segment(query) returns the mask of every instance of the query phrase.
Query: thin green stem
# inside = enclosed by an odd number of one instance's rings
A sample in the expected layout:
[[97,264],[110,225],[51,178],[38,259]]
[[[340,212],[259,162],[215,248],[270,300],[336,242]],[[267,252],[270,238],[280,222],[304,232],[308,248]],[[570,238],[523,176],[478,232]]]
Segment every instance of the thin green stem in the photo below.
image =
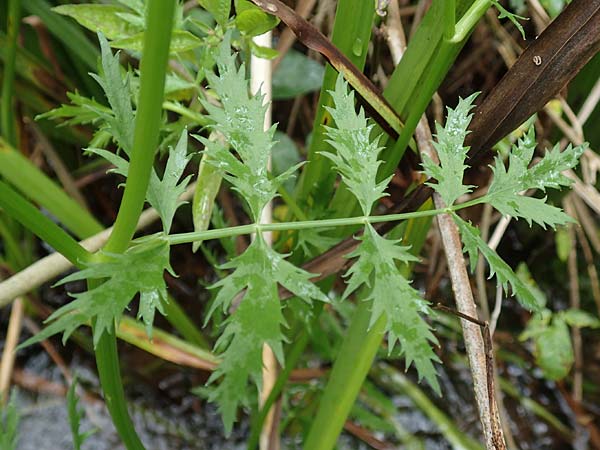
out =
[[1,121],[1,133],[9,143],[16,146],[15,120],[13,106],[13,93],[15,74],[15,66],[20,13],[20,0],[8,0],[8,6],[7,29],[7,45],[5,52],[4,66],[2,88],[2,100],[0,113]]
[[406,213],[392,214],[376,216],[361,216],[345,218],[312,220],[292,222],[286,222],[267,224],[251,224],[219,229],[208,230],[199,232],[192,232],[175,234],[168,236],[169,243],[173,245],[186,244],[201,240],[217,239],[254,233],[259,232],[299,230],[313,228],[332,228],[337,227],[362,225],[366,223],[377,223],[429,217],[462,209],[473,204],[482,203],[478,200],[442,209],[423,210]]
[[123,198],[112,234],[106,246],[107,251],[119,253],[126,249],[135,231],[137,222],[142,210],[153,164],[160,129],[164,87],[175,1],[171,0],[150,0],[146,32],[144,38],[144,51],[141,63],[139,106],[136,115],[133,149]]
[[459,43],[465,39],[483,15],[492,4],[492,0],[478,0],[473,3],[456,25],[454,35],[450,40],[450,42]]
[[[143,207],[158,141],[162,109],[164,87],[175,5],[174,0],[150,0],[148,4],[147,26],[144,38],[144,49],[141,66],[139,105],[136,118],[133,147],[125,190],[113,232],[105,248],[108,252],[121,253],[126,250],[135,231],[137,222]],[[134,428],[128,413],[120,372],[115,333],[103,333],[96,349],[96,356],[98,371],[110,414],[120,436],[128,450],[143,450],[144,448]]]

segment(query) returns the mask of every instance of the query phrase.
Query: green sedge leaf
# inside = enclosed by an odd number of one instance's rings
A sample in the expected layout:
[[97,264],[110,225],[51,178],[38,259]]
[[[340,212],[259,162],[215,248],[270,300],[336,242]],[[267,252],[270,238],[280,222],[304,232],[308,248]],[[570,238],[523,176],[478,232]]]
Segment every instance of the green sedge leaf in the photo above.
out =
[[63,331],[63,344],[74,330],[95,320],[93,341],[95,346],[105,331],[112,332],[136,293],[140,295],[140,303],[138,317],[145,323],[148,336],[151,337],[154,316],[156,309],[164,315],[164,305],[167,301],[167,290],[163,275],[165,270],[173,274],[169,261],[169,245],[167,240],[159,236],[154,236],[131,248],[123,254],[103,254],[106,260],[88,265],[85,269],[65,277],[58,284],[87,279],[106,280],[94,288],[81,293],[71,294],[74,300],[57,310],[46,320],[47,326],[39,333],[26,341],[22,346],[31,345]]
[[130,12],[127,8],[115,5],[91,4],[70,4],[66,5],[62,5],[52,8],[54,12],[71,17],[76,20],[79,24],[95,33],[102,33],[106,38],[110,40],[123,38],[142,31],[144,27],[135,26],[129,21],[124,19],[121,14]]
[[460,196],[471,192],[472,186],[462,185],[463,175],[467,167],[464,163],[469,147],[464,147],[464,141],[468,133],[467,128],[473,115],[469,113],[473,107],[473,102],[478,94],[474,94],[465,99],[460,99],[456,109],[448,108],[447,122],[444,127],[436,123],[437,141],[433,143],[438,155],[440,165],[435,164],[428,155],[423,154],[423,168],[426,175],[437,180],[437,183],[427,183],[440,195],[446,206],[452,206]]
[[544,306],[542,302],[543,297],[535,295],[530,285],[519,278],[513,271],[507,263],[503,261],[497,253],[489,247],[485,241],[480,237],[479,230],[453,213],[452,216],[459,229],[464,245],[464,251],[468,253],[471,260],[471,272],[475,268],[478,250],[480,251],[488,263],[490,268],[490,278],[496,275],[498,281],[503,287],[506,293],[509,284],[513,293],[523,307],[531,311],[540,311]]
[[320,152],[333,162],[343,181],[358,200],[365,215],[369,215],[374,203],[385,195],[385,189],[390,180],[391,176],[377,183],[377,174],[379,166],[383,162],[377,158],[383,148],[378,146],[379,137],[371,142],[370,135],[374,125],[368,125],[362,107],[358,114],[355,111],[353,91],[349,92],[346,82],[340,73],[336,82],[335,90],[330,92],[335,106],[331,108],[327,107],[337,127],[326,127],[327,141],[337,152]]
[[432,388],[439,394],[440,388],[433,362],[440,362],[431,345],[438,342],[422,316],[431,313],[428,304],[402,275],[396,265],[397,261],[406,263],[419,260],[408,252],[408,247],[399,246],[397,240],[387,240],[379,235],[371,225],[367,223],[364,235],[360,237],[361,243],[358,248],[349,254],[347,258],[358,258],[344,276],[349,278],[347,288],[344,294],[344,299],[361,286],[365,286],[368,293],[364,301],[373,301],[370,323],[371,327],[382,315],[386,316],[389,350],[391,352],[396,342],[399,342],[401,350],[405,357],[407,367],[414,362],[420,378],[425,378]]
[[210,156],[208,160],[235,188],[248,204],[254,221],[258,221],[262,209],[276,194],[278,185],[292,175],[293,169],[274,179],[270,179],[268,172],[268,163],[271,151],[274,144],[273,138],[276,126],[271,127],[268,131],[264,131],[264,120],[268,105],[263,104],[263,95],[251,96],[243,65],[238,69],[230,47],[230,36],[226,35],[217,55],[218,76],[211,72],[206,74],[210,87],[217,93],[223,107],[218,107],[205,100],[200,100],[214,123],[211,127],[221,132],[240,158],[235,157],[224,145],[200,138]]
[[538,189],[545,191],[547,187],[557,189],[563,186],[569,186],[572,181],[561,173],[578,165],[579,158],[585,149],[585,145],[574,147],[570,145],[562,152],[558,146],[547,152],[543,159],[535,165],[529,168],[536,147],[534,127],[531,127],[512,149],[509,159],[509,164],[507,169],[501,158],[497,157],[492,168],[494,176],[486,197],[487,201],[502,214],[525,219],[530,225],[534,221],[544,228],[549,224],[552,228],[574,221],[560,209],[545,203],[545,199],[534,198],[521,195],[523,191],[530,189]]
[[180,181],[184,171],[191,157],[187,152],[188,145],[187,130],[184,129],[174,149],[171,149],[162,179],[159,179],[154,169],[151,173],[151,177],[147,194],[147,199],[151,206],[157,210],[160,216],[164,232],[168,233],[171,227],[173,218],[176,211],[184,202],[180,202],[179,198],[185,190],[192,175],[186,177]]
[[221,269],[235,269],[232,273],[211,287],[220,289],[207,316],[207,321],[217,308],[227,313],[236,301],[240,302],[236,311],[226,319],[224,332],[216,342],[215,351],[222,352],[222,362],[209,379],[209,384],[220,379],[219,385],[210,391],[209,399],[218,403],[226,430],[230,433],[239,405],[248,405],[249,399],[247,385],[250,378],[259,387],[261,383],[262,363],[262,351],[264,343],[269,345],[278,359],[283,365],[283,353],[282,344],[284,337],[280,327],[285,324],[282,312],[282,307],[278,292],[278,283],[305,301],[315,300],[328,301],[327,297],[316,287],[308,281],[313,275],[289,263],[266,244],[260,234],[253,242],[243,254],[223,265]]
[[84,433],[80,433],[80,423],[85,414],[83,409],[79,407],[78,401],[78,397],[76,393],[77,377],[74,377],[67,392],[67,410],[69,423],[73,440],[73,446],[74,450],[81,450],[84,442],[88,438],[98,430],[93,429]]

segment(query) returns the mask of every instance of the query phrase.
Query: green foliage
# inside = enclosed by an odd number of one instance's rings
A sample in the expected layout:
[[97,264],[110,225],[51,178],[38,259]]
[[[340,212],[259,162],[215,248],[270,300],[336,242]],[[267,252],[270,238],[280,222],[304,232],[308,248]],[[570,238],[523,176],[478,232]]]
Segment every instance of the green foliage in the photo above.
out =
[[[366,223],[360,246],[347,257],[358,259],[344,276],[349,277],[344,299],[364,285],[366,294],[363,301],[373,301],[369,328],[382,316],[386,318],[389,348],[390,353],[396,342],[400,343],[401,351],[405,356],[407,368],[414,360],[420,378],[425,378],[436,392],[440,392],[433,361],[439,361],[430,344],[438,342],[421,316],[430,312],[428,305],[398,270],[397,262],[408,263],[418,260],[410,254],[407,247],[400,246],[398,240],[387,240],[379,235],[370,224]],[[349,94],[346,82],[339,75],[335,91],[331,92],[335,107],[329,109],[336,126],[327,128],[328,141],[338,153],[322,152],[333,161],[344,182],[355,195],[365,215],[369,214],[374,203],[383,196],[391,177],[377,183],[377,171],[381,161],[377,159],[381,149],[377,144],[379,139],[370,140],[372,126],[368,125],[363,111],[355,112],[353,92]]]
[[328,109],[337,127],[327,127],[327,141],[338,152],[320,152],[325,156],[333,161],[336,170],[341,174],[342,180],[358,200],[365,215],[369,215],[373,205],[377,200],[386,195],[384,192],[390,180],[391,176],[377,183],[377,174],[381,161],[377,157],[383,148],[378,146],[379,137],[371,142],[370,135],[374,125],[368,125],[363,109],[356,115],[354,107],[354,92],[348,93],[347,85],[342,76],[338,75],[335,90],[330,92],[335,106]]
[[274,28],[279,23],[279,19],[275,16],[267,14],[254,4],[247,0],[235,0],[236,17],[235,20],[236,28],[243,34],[249,37],[260,35]]
[[180,179],[191,157],[187,152],[188,145],[187,130],[183,130],[175,148],[170,152],[162,179],[161,180],[153,169],[151,176],[147,194],[147,200],[158,212],[161,218],[164,232],[168,233],[171,227],[172,221],[177,208],[184,203],[178,200],[184,191],[192,175],[190,175],[180,181]]
[[522,306],[531,311],[540,311],[544,306],[539,297],[535,295],[530,286],[519,278],[513,271],[507,263],[503,261],[495,251],[491,249],[481,237],[478,229],[462,219],[457,215],[453,213],[453,218],[459,229],[465,250],[469,255],[470,259],[471,271],[474,271],[478,256],[478,252],[482,253],[489,265],[490,271],[490,277],[496,276],[498,281],[504,288],[506,292],[509,284],[514,295],[516,295],[518,300]]
[[558,145],[546,153],[542,160],[529,169],[529,165],[532,159],[536,145],[534,128],[531,127],[526,135],[513,147],[509,157],[509,166],[507,170],[501,158],[497,156],[493,168],[494,176],[486,197],[486,201],[503,214],[523,218],[531,225],[532,220],[544,227],[549,224],[553,229],[557,225],[562,225],[574,221],[558,208],[547,204],[544,199],[531,198],[520,194],[529,189],[539,189],[544,191],[548,188],[558,189],[563,186],[570,186],[571,180],[561,173],[566,170],[571,169],[577,165],[585,146],[572,147],[570,144],[562,153]]
[[441,197],[446,206],[451,206],[460,196],[471,192],[472,186],[466,186],[462,185],[463,173],[467,167],[464,163],[469,148],[463,146],[467,133],[467,128],[472,117],[469,113],[473,106],[472,103],[478,94],[474,94],[467,98],[460,100],[456,109],[448,109],[447,121],[444,127],[436,123],[437,141],[433,143],[440,161],[439,165],[433,162],[428,155],[423,154],[423,167],[426,175],[437,180],[437,183],[429,183]]
[[205,9],[212,14],[214,18],[219,25],[224,26],[227,21],[229,17],[231,5],[231,0],[199,0],[200,5]]
[[428,304],[403,276],[396,265],[396,261],[406,263],[419,260],[408,252],[408,248],[398,245],[399,241],[388,240],[378,235],[371,225],[367,224],[359,247],[347,256],[358,258],[345,275],[349,278],[344,297],[348,296],[360,286],[365,286],[367,293],[363,300],[373,302],[370,323],[370,328],[383,314],[387,320],[386,330],[388,334],[388,352],[392,351],[396,342],[400,342],[400,348],[406,360],[407,368],[414,361],[420,378],[425,378],[432,388],[441,395],[440,388],[433,362],[441,362],[433,351],[431,344],[438,344],[428,325],[421,316],[431,313]]
[[273,89],[273,98],[276,100],[293,98],[320,89],[322,84],[325,70],[324,66],[318,62],[297,51],[290,49],[285,55],[273,75],[272,85]]
[[498,19],[506,18],[510,20],[520,32],[524,40],[526,39],[525,32],[522,26],[519,22],[519,20],[529,20],[528,18],[520,16],[509,11],[505,8],[496,0],[492,0],[492,4],[498,9],[499,13]]
[[520,336],[521,340],[533,339],[534,345],[534,353],[537,365],[541,368],[545,377],[550,380],[560,380],[567,376],[574,362],[574,357],[570,334],[568,326],[580,328],[587,327],[600,328],[600,320],[581,310],[574,309],[553,313],[549,309],[544,309],[529,321],[525,330]]
[[0,405],[0,449],[7,450],[17,450],[18,430],[20,417],[15,403],[15,396],[13,392],[10,402],[5,406]]
[[231,53],[229,36],[227,36],[220,47],[217,62],[219,77],[212,72],[206,75],[210,85],[221,101],[223,107],[218,107],[205,100],[201,101],[214,123],[211,127],[220,132],[239,156],[239,160],[227,147],[220,143],[211,141],[203,137],[198,138],[205,146],[205,150],[210,157],[207,161],[216,167],[244,198],[250,209],[253,220],[258,221],[263,208],[275,195],[279,184],[288,179],[299,166],[294,166],[272,180],[269,176],[267,169],[270,154],[273,144],[274,126],[264,132],[264,119],[267,107],[263,102],[263,95],[250,96],[248,92],[248,84],[245,78],[245,67],[236,68],[235,56]]
[[100,261],[87,265],[85,269],[63,278],[59,284],[80,280],[105,280],[94,288],[75,294],[69,294],[75,299],[54,312],[45,322],[50,324],[36,335],[26,341],[20,346],[27,346],[45,339],[63,331],[63,344],[74,330],[92,320],[95,322],[93,340],[95,346],[105,331],[112,332],[135,295],[140,294],[138,314],[145,324],[148,336],[151,337],[154,314],[157,309],[164,315],[164,305],[167,301],[166,285],[163,276],[165,270],[174,275],[169,262],[169,245],[166,239],[156,235],[146,239],[141,243],[132,247],[122,254],[111,254],[101,253]]
[[67,412],[73,440],[73,444],[74,450],[81,450],[82,446],[86,439],[97,431],[93,429],[84,433],[80,433],[80,425],[81,419],[86,415],[83,409],[79,408],[78,399],[76,392],[77,382],[77,378],[74,377],[68,390],[67,395]]
[[[227,433],[231,430],[239,404],[248,405],[250,396],[247,389],[248,379],[252,379],[257,386],[261,386],[262,366],[262,349],[265,344],[270,346],[278,359],[283,364],[282,344],[284,337],[281,330],[284,322],[278,290],[278,284],[304,300],[328,301],[327,297],[309,281],[312,275],[284,260],[282,256],[268,246],[257,227],[255,240],[243,254],[224,264],[221,268],[233,270],[230,275],[216,283],[212,288],[220,288],[208,316],[218,309],[226,313],[236,309],[225,321],[225,327],[215,346],[215,350],[222,354],[222,361],[208,382],[220,381],[219,385],[209,391],[209,399],[218,402]],[[203,101],[216,130],[222,133],[229,146],[202,137],[198,138],[205,146],[207,159],[233,186],[248,204],[254,221],[258,223],[263,208],[275,195],[279,183],[288,178],[297,165],[272,180],[268,172],[268,163],[273,143],[274,126],[264,132],[264,119],[267,107],[260,95],[250,96],[243,66],[238,69],[230,49],[229,36],[225,37],[217,58],[218,75],[206,73],[210,86],[219,97],[222,107]]]

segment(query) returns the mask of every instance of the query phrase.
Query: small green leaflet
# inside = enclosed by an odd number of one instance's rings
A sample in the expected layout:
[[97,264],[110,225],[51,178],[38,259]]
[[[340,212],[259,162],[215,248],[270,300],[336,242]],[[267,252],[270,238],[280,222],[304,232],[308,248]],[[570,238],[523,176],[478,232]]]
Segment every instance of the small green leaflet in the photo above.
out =
[[474,94],[465,99],[460,99],[455,110],[449,108],[445,128],[436,123],[437,141],[433,143],[440,161],[439,165],[433,162],[428,155],[423,154],[423,168],[426,175],[437,180],[437,183],[427,183],[440,195],[446,206],[452,206],[460,196],[471,192],[472,186],[466,186],[462,184],[464,171],[467,167],[464,163],[469,148],[463,146],[465,138],[468,133],[467,128],[473,115],[469,113],[473,106],[473,102],[478,94]]
[[573,168],[578,164],[579,158],[585,149],[585,146],[572,147],[570,144],[562,153],[558,145],[546,153],[542,160],[530,168],[528,168],[533,156],[536,145],[533,125],[525,136],[513,147],[509,157],[509,166],[507,170],[501,158],[497,156],[493,167],[494,177],[487,194],[484,199],[504,215],[523,218],[531,225],[532,220],[545,228],[547,224],[553,228],[557,225],[562,225],[574,221],[560,209],[545,203],[545,199],[532,198],[520,194],[524,191],[530,189],[539,189],[545,191],[547,187],[555,189],[572,184],[570,179],[560,173]]
[[218,107],[204,99],[200,100],[214,123],[211,127],[223,134],[225,138],[241,159],[232,154],[225,146],[202,137],[197,137],[206,147],[206,152],[211,156],[210,161],[245,199],[249,206],[254,222],[258,221],[260,213],[266,204],[276,195],[277,187],[292,175],[299,165],[294,166],[274,179],[270,179],[267,168],[271,150],[274,144],[273,137],[276,127],[271,127],[268,131],[264,131],[264,118],[268,106],[263,103],[263,95],[250,96],[248,83],[245,77],[244,64],[237,70],[235,58],[230,49],[230,34],[226,34],[217,56],[218,76],[211,72],[206,74],[210,86],[217,94],[223,106]]
[[437,339],[432,333],[429,326],[420,315],[431,313],[428,304],[403,276],[396,265],[396,261],[407,263],[419,260],[408,252],[408,248],[398,245],[399,241],[386,239],[378,235],[371,225],[367,223],[359,247],[346,257],[358,259],[344,276],[349,277],[347,289],[344,293],[344,299],[361,286],[365,286],[368,293],[364,300],[373,302],[370,323],[371,327],[382,315],[386,316],[389,348],[390,353],[396,342],[400,342],[400,348],[405,356],[407,368],[414,360],[420,378],[425,378],[433,389],[440,395],[440,388],[433,362],[441,362],[433,351],[431,343],[437,344]]
[[187,152],[188,145],[187,130],[183,130],[175,148],[170,151],[164,173],[161,180],[153,169],[147,193],[147,200],[151,206],[155,208],[159,213],[163,226],[164,233],[168,233],[171,227],[174,215],[178,207],[185,203],[178,200],[185,190],[192,175],[190,175],[179,181],[191,157]]
[[335,91],[330,91],[335,107],[328,108],[337,127],[326,127],[328,137],[327,142],[338,152],[320,152],[334,162],[336,169],[341,175],[343,181],[357,198],[365,215],[369,215],[374,203],[386,194],[384,192],[391,176],[378,183],[376,181],[378,169],[382,161],[377,158],[383,148],[378,146],[379,139],[370,140],[370,135],[374,125],[368,125],[362,107],[357,115],[355,111],[353,91],[348,94],[348,87],[341,73],[336,80]]
[[106,280],[94,288],[81,293],[69,294],[75,299],[54,312],[46,321],[49,325],[39,333],[26,341],[22,346],[27,346],[44,340],[55,334],[63,332],[63,344],[74,330],[83,325],[88,324],[90,320],[95,320],[93,341],[95,346],[105,331],[112,332],[135,295],[140,294],[138,317],[145,323],[148,336],[151,337],[154,314],[157,309],[164,315],[164,305],[167,301],[167,290],[163,275],[165,270],[174,275],[169,262],[169,242],[159,235],[155,235],[132,247],[122,254],[99,253],[103,259],[99,262],[90,264],[84,269],[62,279],[58,284],[63,284],[73,281],[89,279]]
[[524,20],[529,20],[529,18],[518,15],[513,13],[509,11],[505,8],[496,0],[492,0],[492,4],[498,9],[499,13],[498,19],[506,18],[510,20],[520,32],[522,36],[523,40],[526,40],[525,32],[522,26],[517,19]]
[[81,450],[85,440],[98,430],[93,429],[84,433],[80,433],[80,423],[85,414],[83,409],[79,408],[78,399],[76,392],[77,381],[77,377],[74,377],[68,390],[67,395],[67,406],[69,423],[71,430],[73,441],[73,446],[74,450]]
[[468,253],[470,260],[470,265],[471,271],[474,271],[477,261],[479,250],[483,255],[490,266],[490,278],[495,274],[499,283],[503,286],[506,292],[509,283],[512,289],[512,293],[518,297],[517,298],[523,307],[531,311],[540,311],[544,306],[543,302],[543,297],[537,296],[529,284],[520,279],[506,263],[499,256],[495,251],[490,248],[484,240],[480,237],[479,230],[453,213],[452,216],[459,229],[460,234],[463,241],[464,251]]
[[[179,198],[186,188],[192,175],[190,175],[179,181],[192,155],[187,154],[188,141],[187,136],[187,130],[183,130],[181,135],[174,149],[170,151],[162,180],[159,178],[155,169],[152,170],[147,195],[147,200],[150,205],[158,211],[163,227],[164,233],[168,233],[171,227],[173,218],[176,211],[184,202],[179,201]],[[126,177],[128,176],[129,162],[120,156],[103,149],[91,148],[87,148],[86,151],[101,156],[115,166],[115,167],[109,171]]]
[[135,115],[131,104],[130,75],[128,72],[124,79],[121,75],[121,66],[119,62],[119,56],[118,51],[114,56],[106,39],[100,32],[98,35],[101,49],[102,67],[103,71],[102,75],[90,74],[100,85],[104,91],[111,107],[112,113],[103,117],[110,129],[109,130],[122,149],[129,155],[133,146],[133,134],[135,123]]
[[224,332],[216,342],[215,351],[222,352],[222,362],[209,379],[209,383],[221,378],[220,384],[209,393],[209,400],[218,402],[227,433],[231,431],[238,406],[248,404],[247,382],[250,377],[258,387],[261,383],[262,359],[263,344],[269,344],[279,361],[283,364],[283,356],[282,343],[284,338],[280,327],[285,324],[277,286],[278,283],[299,297],[307,301],[313,299],[327,302],[328,298],[315,286],[309,280],[312,275],[286,261],[266,244],[259,234],[253,242],[243,254],[223,265],[220,269],[234,269],[232,273],[211,287],[220,289],[208,315],[207,320],[218,307],[227,313],[233,305],[234,301],[239,303],[237,310],[226,319]]

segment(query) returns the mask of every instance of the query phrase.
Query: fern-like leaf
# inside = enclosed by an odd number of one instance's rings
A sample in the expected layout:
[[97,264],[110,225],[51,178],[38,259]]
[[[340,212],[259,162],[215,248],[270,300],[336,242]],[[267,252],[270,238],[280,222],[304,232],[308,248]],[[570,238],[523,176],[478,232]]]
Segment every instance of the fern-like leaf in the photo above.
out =
[[471,271],[474,270],[477,260],[479,250],[483,255],[490,266],[490,278],[496,275],[498,281],[504,288],[506,292],[509,284],[512,289],[512,293],[515,295],[522,306],[531,311],[540,311],[544,306],[542,297],[536,295],[531,286],[519,278],[505,261],[503,261],[497,253],[489,247],[485,241],[480,236],[479,230],[453,213],[453,218],[458,227],[462,238],[465,251],[469,254],[471,267]]
[[349,258],[359,258],[344,276],[349,278],[344,298],[363,285],[368,293],[364,300],[373,302],[370,323],[371,327],[382,315],[386,316],[389,348],[390,353],[396,342],[399,342],[401,350],[405,356],[407,368],[413,361],[421,378],[425,378],[432,388],[439,394],[440,388],[433,362],[439,362],[439,357],[433,352],[432,345],[438,343],[428,324],[420,316],[431,313],[428,304],[410,284],[397,267],[397,262],[407,263],[419,260],[409,252],[407,247],[398,245],[399,241],[387,240],[379,235],[369,223],[365,228],[365,234],[360,238],[361,242],[358,248],[348,255]]
[[435,179],[438,183],[427,183],[440,195],[446,206],[451,206],[460,196],[471,192],[472,186],[462,185],[464,171],[467,167],[464,163],[469,147],[464,147],[463,143],[468,133],[467,129],[472,116],[470,112],[477,94],[474,94],[465,99],[460,99],[458,106],[454,109],[448,108],[447,122],[444,127],[436,123],[437,141],[433,143],[440,161],[439,166],[427,155],[423,153],[423,168],[427,176]]
[[573,147],[569,145],[562,153],[558,145],[548,152],[540,162],[529,168],[536,146],[534,129],[532,126],[526,135],[513,148],[509,157],[508,169],[506,169],[501,158],[497,157],[493,166],[494,176],[486,197],[487,201],[503,214],[525,219],[530,225],[534,221],[544,228],[549,225],[553,228],[557,225],[562,225],[574,220],[556,207],[546,204],[545,199],[534,198],[521,195],[523,191],[530,189],[539,189],[544,191],[548,188],[557,189],[571,184],[571,180],[561,173],[576,166],[585,147],[581,146]]
[[222,353],[222,362],[210,378],[209,383],[222,378],[219,385],[209,393],[210,400],[218,402],[227,433],[231,431],[238,406],[248,404],[248,379],[252,379],[257,386],[261,386],[262,356],[262,348],[265,343],[271,347],[279,361],[283,364],[283,354],[282,345],[284,337],[280,327],[285,324],[281,308],[281,301],[278,295],[278,283],[305,301],[315,300],[328,301],[327,297],[308,280],[312,275],[284,260],[282,256],[271,249],[259,235],[242,255],[224,264],[221,268],[234,270],[229,276],[216,283],[212,288],[220,288],[210,311],[208,317],[218,308],[228,313],[234,302],[239,304],[237,310],[226,319],[224,332],[217,341],[215,350]]
[[165,269],[174,275],[169,263],[169,242],[158,234],[120,254],[102,254],[104,259],[62,279],[58,284],[62,284],[79,280],[106,280],[96,287],[81,293],[72,294],[74,300],[54,312],[46,321],[50,325],[21,345],[26,346],[43,340],[63,331],[63,344],[74,330],[95,318],[95,323],[93,341],[95,346],[105,331],[112,332],[135,295],[140,294],[140,304],[138,314],[145,324],[148,336],[151,337],[154,314],[157,309],[164,315],[164,305],[167,301],[167,290],[163,275]]
[[386,195],[384,192],[390,180],[391,176],[377,183],[377,172],[382,161],[377,158],[383,148],[378,146],[379,139],[370,140],[370,135],[374,126],[368,124],[362,107],[357,115],[355,111],[353,92],[348,93],[347,84],[340,73],[337,79],[335,90],[330,91],[335,107],[328,108],[337,127],[326,127],[328,137],[327,141],[338,152],[320,152],[333,162],[343,181],[348,187],[358,200],[365,215],[369,214],[373,205],[377,200]]
[[276,178],[270,179],[267,166],[273,144],[275,126],[264,132],[264,118],[268,107],[262,95],[249,95],[249,87],[245,75],[245,68],[243,64],[238,68],[230,48],[230,37],[228,33],[219,49],[217,57],[218,76],[210,71],[206,75],[210,86],[218,96],[223,106],[219,107],[205,100],[200,100],[214,123],[213,128],[223,134],[226,140],[238,155],[239,159],[222,145],[203,138],[199,138],[211,156],[210,161],[234,187],[247,202],[254,220],[258,221],[262,209],[275,195],[278,187],[284,180],[290,177],[299,166],[295,166]]
[[180,181],[183,173],[191,157],[187,152],[188,145],[187,130],[183,130],[176,146],[170,152],[162,179],[159,178],[155,170],[152,171],[147,194],[147,199],[151,206],[157,210],[160,216],[164,232],[168,233],[170,229],[175,212],[184,202],[180,201],[179,198],[186,188],[192,175],[186,177]]

